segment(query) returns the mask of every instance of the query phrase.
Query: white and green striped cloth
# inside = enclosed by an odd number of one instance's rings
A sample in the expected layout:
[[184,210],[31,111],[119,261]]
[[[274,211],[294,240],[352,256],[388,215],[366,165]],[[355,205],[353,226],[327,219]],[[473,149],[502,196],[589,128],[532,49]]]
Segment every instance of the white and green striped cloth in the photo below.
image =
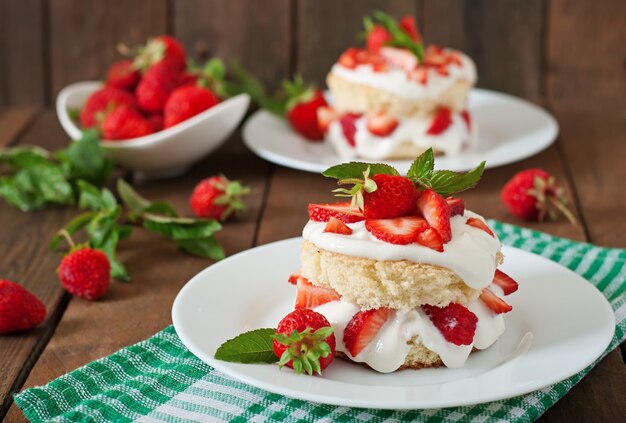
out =
[[[168,327],[151,338],[66,374],[44,386],[27,389],[15,397],[15,401],[30,421],[138,421],[151,422],[196,421],[267,421],[286,422],[307,421],[332,422],[336,421],[389,422],[409,420],[418,421],[525,422],[534,420],[561,398],[590,371],[593,365],[564,381],[532,393],[505,400],[472,406],[442,409],[399,411],[342,407],[313,403],[289,398],[261,390],[232,379],[200,361],[184,347],[173,328]],[[603,356],[620,344],[626,337],[626,250],[604,248],[555,237],[546,234],[496,222],[491,222],[504,243],[545,256],[575,271],[596,286],[610,302],[615,313],[617,324],[614,337]]]

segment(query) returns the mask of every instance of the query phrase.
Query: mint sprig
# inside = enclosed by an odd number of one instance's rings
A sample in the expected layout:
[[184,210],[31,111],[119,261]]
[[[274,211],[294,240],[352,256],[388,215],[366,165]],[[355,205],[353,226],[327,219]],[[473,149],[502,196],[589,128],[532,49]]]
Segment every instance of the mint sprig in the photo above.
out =
[[373,176],[377,174],[399,175],[399,173],[396,169],[389,165],[377,163],[349,162],[330,167],[321,173],[322,175],[328,177],[338,179],[349,179],[362,177],[369,167],[369,174]]
[[215,354],[216,359],[224,361],[250,364],[259,363],[276,363],[278,360],[273,351],[273,336],[276,330],[272,328],[262,328],[243,333],[223,343],[217,350]]
[[[373,14],[374,19],[388,31],[392,38],[392,40],[388,42],[389,45],[402,48],[405,48],[412,52],[418,59],[419,63],[422,63],[424,58],[424,48],[422,42],[415,41],[404,31],[392,17],[380,11],[375,11]],[[365,21],[366,31],[368,27],[373,29],[373,25],[371,21]]]

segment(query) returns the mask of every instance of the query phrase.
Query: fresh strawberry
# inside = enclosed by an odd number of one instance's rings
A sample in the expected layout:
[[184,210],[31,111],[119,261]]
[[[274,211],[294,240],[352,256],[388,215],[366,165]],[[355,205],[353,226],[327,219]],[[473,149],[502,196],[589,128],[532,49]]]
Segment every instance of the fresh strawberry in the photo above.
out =
[[137,86],[135,93],[137,103],[141,110],[148,113],[161,113],[170,95],[178,86],[180,82],[177,69],[168,62],[162,61],[151,67],[148,70],[143,76]]
[[106,113],[111,111],[120,106],[127,106],[132,108],[136,107],[135,100],[131,94],[123,90],[105,86],[105,87],[91,94],[80,112],[80,119],[82,128],[90,128],[100,123]]
[[199,75],[187,72],[183,72],[178,75],[178,84],[179,86],[190,85],[197,85],[199,78],[200,80]]
[[376,136],[383,137],[388,136],[394,132],[398,125],[398,121],[394,118],[383,112],[377,112],[367,116],[367,128],[369,132]]
[[429,225],[438,231],[442,238],[444,243],[450,242],[452,235],[450,223],[451,210],[446,200],[432,189],[427,189],[420,194],[417,200],[417,207],[419,211],[427,221]]
[[518,290],[518,283],[505,273],[497,269],[496,269],[495,273],[492,284],[493,283],[500,287],[503,291],[504,295],[508,295]]
[[152,128],[153,132],[157,132],[163,130],[164,128],[164,123],[163,116],[159,114],[154,114],[149,116],[148,115],[147,119]]
[[352,358],[356,356],[372,341],[391,315],[391,310],[384,308],[380,308],[365,311],[361,311],[354,315],[346,327],[344,331],[343,341]]
[[383,45],[392,40],[392,38],[388,31],[381,25],[375,25],[367,35],[366,45],[369,51],[378,52]]
[[416,241],[419,244],[430,248],[436,251],[440,252],[444,252],[444,243],[442,238],[438,231],[433,228],[429,227],[418,234]]
[[0,335],[29,329],[40,324],[45,319],[46,313],[45,305],[35,296],[19,284],[4,279],[0,279]]
[[472,127],[471,115],[470,114],[468,110],[464,110],[461,112],[461,116],[465,122],[467,127],[468,131],[471,131]]
[[319,374],[331,364],[335,356],[336,339],[328,320],[321,314],[309,309],[297,309],[287,315],[279,322],[273,342],[274,353],[279,359],[279,366],[286,366],[294,369],[296,373],[305,373],[312,375],[314,371]]
[[300,278],[301,277],[299,273],[294,273],[290,275],[288,279],[288,282],[293,285],[296,285],[298,278]]
[[243,196],[249,194],[250,189],[237,181],[231,181],[223,175],[206,178],[199,182],[194,189],[189,202],[191,208],[197,217],[215,219],[221,221],[225,221],[229,218],[245,210],[245,206],[242,200]]
[[357,65],[357,58],[358,48],[349,48],[341,54],[340,58],[339,56],[338,62],[340,65],[349,69],[354,69]]
[[343,134],[347,141],[350,146],[355,147],[356,143],[355,140],[356,131],[356,127],[355,122],[362,115],[352,113],[348,113],[343,115],[340,119],[340,123],[342,127]]
[[135,109],[125,106],[121,106],[106,115],[102,124],[102,134],[104,139],[109,140],[126,140],[136,138],[150,134],[154,132],[152,124]]
[[322,140],[324,136],[324,131],[321,127],[318,121],[318,110],[322,107],[327,107],[328,105],[321,90],[306,89],[291,100],[287,107],[287,119],[294,130],[309,140],[316,141]]
[[430,44],[426,49],[424,56],[424,65],[430,67],[440,67],[446,65],[447,61],[446,53],[442,47],[436,45]]
[[485,288],[481,291],[480,298],[485,304],[489,308],[496,314],[506,313],[512,310],[512,307],[500,298],[489,289]]
[[178,124],[218,104],[220,99],[208,89],[195,85],[185,85],[174,90],[168,98],[164,108],[164,127],[168,128]]
[[572,224],[576,224],[576,219],[570,210],[566,206],[568,200],[563,191],[558,185],[555,178],[542,169],[527,169],[516,174],[506,184],[501,193],[501,200],[512,215],[524,220],[534,220],[543,221],[547,217],[555,220],[560,211]]
[[331,123],[339,118],[339,114],[331,107],[322,106],[317,109],[317,117],[319,129],[323,132],[327,132],[329,127]]
[[349,235],[353,232],[351,228],[347,226],[344,222],[335,217],[330,217],[330,218],[324,230],[324,232],[336,233],[337,234]]
[[297,290],[295,307],[296,309],[303,308],[313,308],[332,301],[336,301],[340,299],[339,294],[333,289],[316,286],[314,285],[305,278],[301,276],[296,281]]
[[312,203],[308,205],[309,220],[323,222],[328,222],[331,217],[335,217],[345,223],[352,223],[364,220],[365,216],[356,208],[350,210],[350,201],[345,202],[326,204],[316,204]]
[[379,240],[393,244],[404,245],[416,242],[420,233],[428,229],[428,224],[424,219],[414,216],[401,217],[388,219],[367,219],[365,223],[366,229]]
[[438,135],[442,133],[450,126],[452,122],[450,109],[445,107],[440,107],[437,111],[431,125],[426,132],[429,135]]
[[444,307],[440,307],[429,305],[422,305],[422,308],[434,325],[441,333],[446,340],[455,345],[468,345],[472,344],[474,337],[478,320],[475,314],[465,307],[456,303],[451,303]]
[[95,300],[100,298],[106,294],[110,281],[110,265],[107,256],[101,251],[90,248],[84,247],[72,251],[63,258],[58,269],[58,275],[63,286],[69,293],[90,300]]
[[418,67],[412,71],[408,74],[409,79],[417,82],[423,85],[426,85],[428,81],[428,69],[424,67]]
[[178,72],[184,70],[186,66],[186,54],[183,46],[177,40],[170,36],[166,35],[162,35],[148,41],[140,50],[134,62],[135,67],[144,71],[159,63],[166,63]]
[[399,217],[404,216],[414,207],[417,196],[417,191],[413,183],[407,178],[402,176],[381,174],[376,174],[371,179],[376,183],[376,189],[371,192],[363,191],[364,216],[369,219],[378,219]]
[[107,73],[106,80],[106,85],[110,87],[130,91],[134,90],[140,78],[140,73],[134,66],[132,60],[122,60],[114,63],[110,67]]
[[463,215],[465,210],[465,205],[463,200],[459,198],[450,196],[452,197],[446,197],[446,201],[450,207],[451,215],[452,216],[459,215]]
[[475,228],[480,229],[487,233],[493,237],[495,237],[494,233],[493,232],[487,225],[484,221],[478,218],[475,218],[471,217],[467,219],[466,224]]
[[380,49],[380,53],[386,62],[394,66],[402,69],[408,72],[410,72],[417,68],[418,63],[418,59],[410,50],[393,47],[383,47]]
[[417,42],[421,42],[421,36],[417,28],[416,22],[414,17],[407,15],[400,19],[399,26],[404,32],[410,36],[413,41]]
[[368,50],[361,49],[357,51],[356,57],[357,65],[371,65],[373,72],[378,72],[385,71],[387,68],[385,59],[377,52],[373,52]]

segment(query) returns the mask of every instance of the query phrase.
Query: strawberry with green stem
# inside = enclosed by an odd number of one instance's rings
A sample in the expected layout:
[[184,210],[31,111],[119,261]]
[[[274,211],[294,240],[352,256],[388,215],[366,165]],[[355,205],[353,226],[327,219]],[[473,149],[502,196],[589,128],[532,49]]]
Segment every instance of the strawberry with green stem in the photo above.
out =
[[241,199],[250,193],[250,189],[237,181],[231,181],[223,175],[206,178],[197,184],[190,198],[190,207],[197,216],[203,218],[212,218],[221,221],[225,221],[232,216],[245,211],[245,205]]
[[329,106],[328,105],[321,90],[305,84],[301,76],[296,76],[293,81],[286,81],[283,85],[283,89],[287,96],[287,101],[285,105],[285,113],[288,121],[294,130],[309,140],[314,141],[319,141],[324,139],[324,133],[318,119],[318,109]]

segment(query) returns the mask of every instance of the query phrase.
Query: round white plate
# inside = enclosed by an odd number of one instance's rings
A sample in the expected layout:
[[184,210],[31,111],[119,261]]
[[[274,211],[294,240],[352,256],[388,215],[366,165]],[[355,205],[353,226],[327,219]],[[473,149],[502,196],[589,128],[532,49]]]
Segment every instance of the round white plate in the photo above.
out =
[[184,286],[174,302],[172,314],[174,326],[183,343],[200,359],[219,370],[246,383],[278,394],[309,401],[346,406],[391,409],[438,408],[474,404],[517,396],[558,382],[585,368],[605,350],[613,335],[615,323],[611,307],[595,287],[571,271],[545,258],[510,247],[502,248],[507,261],[502,268],[520,283],[519,291],[507,297],[514,310],[505,316],[507,328],[499,340],[486,350],[471,354],[465,366],[459,369],[442,368],[381,374],[338,358],[324,373],[322,377],[297,375],[287,368],[280,370],[277,365],[228,363],[214,359],[214,352],[225,341],[243,332],[262,327],[275,327],[281,318],[294,308],[295,288],[287,282],[288,275],[299,268],[299,237],[259,247],[237,254],[205,269]]
[[[478,128],[478,140],[475,147],[457,156],[445,156],[437,157],[436,168],[457,171],[466,171],[472,169],[482,161],[486,160],[486,167],[491,168],[522,160],[538,153],[553,143],[558,133],[558,125],[553,116],[543,109],[529,102],[513,96],[493,91],[481,89],[472,89],[469,98],[469,108]],[[344,162],[327,142],[310,142],[292,130],[286,121],[264,110],[259,110],[244,124],[243,137],[246,144],[255,154],[271,162],[288,167],[311,172],[321,172],[331,166]],[[391,160],[385,162],[395,167],[404,175],[410,166],[411,160]]]

